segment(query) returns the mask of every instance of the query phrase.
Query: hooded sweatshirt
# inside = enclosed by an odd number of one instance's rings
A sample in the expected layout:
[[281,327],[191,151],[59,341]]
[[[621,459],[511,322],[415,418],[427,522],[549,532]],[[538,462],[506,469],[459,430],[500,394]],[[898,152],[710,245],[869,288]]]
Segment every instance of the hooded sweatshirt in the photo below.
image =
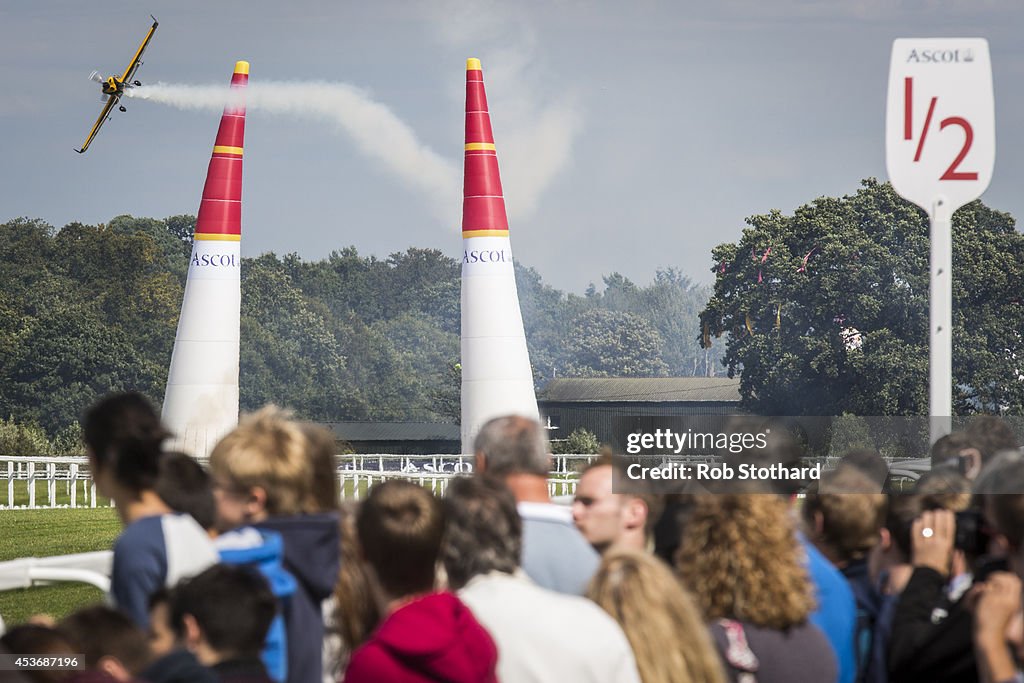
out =
[[269,627],[261,655],[261,659],[270,678],[277,683],[284,683],[287,679],[287,641],[283,613],[283,609],[297,588],[296,580],[282,565],[284,553],[282,536],[275,532],[261,531],[252,527],[246,527],[220,535],[214,543],[224,564],[243,565],[257,569],[266,580],[281,609]]
[[368,641],[353,653],[344,678],[345,683],[428,683],[433,682],[456,683],[496,683],[497,649],[489,634],[477,621],[468,608],[453,594],[445,592],[426,595],[404,605],[388,616]]
[[284,568],[296,579],[297,587],[292,597],[284,602],[284,619],[287,642],[287,683],[322,683],[322,651],[325,628],[320,604],[332,594],[338,576],[340,560],[339,518],[335,513],[320,514],[273,517],[253,526],[279,533],[284,541]]

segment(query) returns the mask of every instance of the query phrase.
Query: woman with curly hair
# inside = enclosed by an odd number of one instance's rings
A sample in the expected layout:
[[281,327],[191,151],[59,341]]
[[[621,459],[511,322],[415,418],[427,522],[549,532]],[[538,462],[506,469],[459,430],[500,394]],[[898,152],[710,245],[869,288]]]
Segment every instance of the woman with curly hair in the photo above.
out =
[[607,612],[620,624],[632,647],[642,683],[725,683],[722,665],[699,609],[669,568],[660,560],[648,554],[626,549],[612,549],[605,554],[598,570],[590,583],[587,596]]
[[785,500],[772,494],[718,494],[699,497],[687,521],[676,559],[679,574],[702,608],[731,680],[737,683],[772,683],[776,682],[831,683],[837,679],[837,665],[834,653],[823,632],[807,620],[815,606],[812,585]]

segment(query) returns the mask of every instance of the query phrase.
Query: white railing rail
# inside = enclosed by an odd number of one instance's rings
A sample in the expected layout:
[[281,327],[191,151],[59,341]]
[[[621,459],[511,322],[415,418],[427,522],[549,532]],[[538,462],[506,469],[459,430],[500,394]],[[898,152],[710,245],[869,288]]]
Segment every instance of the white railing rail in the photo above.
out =
[[31,557],[17,559],[0,563],[0,591],[20,589],[57,582],[76,582],[90,584],[105,592],[109,591],[112,562],[112,551],[97,551],[85,553],[48,557]]
[[[94,508],[111,504],[98,498],[86,456],[0,456],[0,509]],[[440,454],[422,455],[375,454],[347,454],[336,456],[338,484],[343,499],[359,500],[373,484],[389,479],[400,478],[416,482],[442,496],[452,476],[471,473],[473,469],[473,456]],[[577,471],[595,455],[553,455],[549,490],[553,497],[574,495]]]

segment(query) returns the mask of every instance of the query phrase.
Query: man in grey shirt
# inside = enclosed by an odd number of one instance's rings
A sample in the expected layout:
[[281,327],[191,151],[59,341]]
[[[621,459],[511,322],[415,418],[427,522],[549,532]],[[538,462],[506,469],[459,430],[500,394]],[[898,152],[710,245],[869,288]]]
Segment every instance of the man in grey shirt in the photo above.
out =
[[523,523],[522,569],[537,585],[562,593],[582,595],[599,564],[599,556],[574,526],[571,508],[551,503],[548,488],[548,474],[550,470],[550,457],[548,441],[543,429],[537,421],[519,416],[506,416],[492,419],[481,428],[474,442],[475,472],[502,478],[515,497],[518,511]]

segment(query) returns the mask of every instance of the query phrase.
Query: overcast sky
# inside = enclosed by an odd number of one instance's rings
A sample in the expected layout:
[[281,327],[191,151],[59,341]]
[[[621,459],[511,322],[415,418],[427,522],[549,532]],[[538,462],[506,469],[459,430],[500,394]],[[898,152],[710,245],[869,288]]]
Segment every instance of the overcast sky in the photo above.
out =
[[120,214],[159,217],[196,212],[219,117],[216,108],[184,109],[161,103],[126,99],[127,114],[115,114],[85,155],[74,154],[101,108],[98,86],[86,80],[91,70],[120,73],[156,14],[161,23],[138,76],[145,83],[227,87],[235,59],[251,61],[251,84],[281,83],[263,107],[251,105],[247,117],[243,195],[243,255],[296,252],[312,260],[349,245],[380,257],[412,246],[434,247],[459,257],[465,57],[482,59],[516,256],[554,286],[578,292],[613,270],[646,284],[657,269],[675,265],[699,282],[711,281],[711,247],[738,238],[746,216],[779,208],[786,212],[819,196],[853,193],[864,176],[884,177],[885,96],[891,43],[895,37],[982,36],[990,42],[995,84],[997,155],[985,202],[1022,218],[1024,209],[1024,9],[1019,0],[720,0],[713,2],[492,2],[162,1],[0,0],[0,121],[3,125],[0,222],[18,216],[39,217],[59,227],[73,219],[96,224]]

